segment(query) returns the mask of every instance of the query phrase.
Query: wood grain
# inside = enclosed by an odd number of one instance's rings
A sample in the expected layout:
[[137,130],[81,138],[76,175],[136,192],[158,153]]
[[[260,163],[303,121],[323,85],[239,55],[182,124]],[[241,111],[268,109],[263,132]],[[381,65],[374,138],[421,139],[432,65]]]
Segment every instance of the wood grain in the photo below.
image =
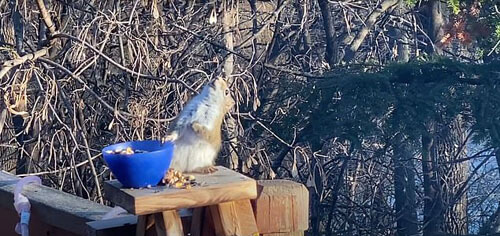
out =
[[105,198],[134,214],[141,215],[170,210],[184,208],[189,208],[213,205],[218,203],[246,199],[254,199],[257,195],[257,185],[255,180],[221,166],[217,166],[218,171],[212,174],[192,174],[196,177],[196,181],[202,186],[195,186],[189,190],[185,189],[176,189],[163,186],[159,186],[148,189],[126,189],[116,180],[104,182]]
[[279,233],[295,233],[306,230],[308,229],[309,197],[307,189],[301,184],[287,180],[262,180],[257,182],[258,196],[252,203],[255,213],[258,228],[260,233],[264,234]]
[[181,219],[177,211],[176,210],[172,210],[170,211],[166,211],[162,212],[163,217],[163,221],[165,228],[165,230],[168,236],[184,235],[183,230]]
[[240,200],[238,201],[221,203],[217,205],[209,207],[211,212],[215,230],[216,235],[232,236],[230,235],[258,235],[258,231],[250,201],[248,200]]

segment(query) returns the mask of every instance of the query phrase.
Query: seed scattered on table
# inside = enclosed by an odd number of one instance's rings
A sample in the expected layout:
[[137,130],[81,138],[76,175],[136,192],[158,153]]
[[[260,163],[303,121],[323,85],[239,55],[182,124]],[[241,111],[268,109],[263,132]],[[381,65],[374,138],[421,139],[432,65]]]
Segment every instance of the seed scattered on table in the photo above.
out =
[[165,177],[162,181],[162,183],[169,187],[172,187],[182,189],[191,189],[193,185],[194,185],[198,184],[195,182],[195,176],[191,175],[183,175],[182,172],[170,168],[167,173]]

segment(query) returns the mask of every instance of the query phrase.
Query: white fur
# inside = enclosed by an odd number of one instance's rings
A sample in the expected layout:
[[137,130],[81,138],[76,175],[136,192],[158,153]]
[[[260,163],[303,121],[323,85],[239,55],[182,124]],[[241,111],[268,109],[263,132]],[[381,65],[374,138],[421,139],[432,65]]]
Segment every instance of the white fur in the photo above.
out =
[[215,120],[221,115],[218,113],[222,112],[220,108],[224,102],[224,91],[220,88],[214,88],[209,85],[206,85],[200,94],[196,96],[187,104],[179,115],[179,118],[176,123],[177,128],[181,128],[194,122],[198,122],[200,125],[205,126],[208,130],[212,130],[214,128]]
[[199,95],[196,96],[187,104],[179,115],[174,128],[175,132],[173,133],[174,145],[175,145],[171,167],[182,172],[191,172],[198,168],[212,166],[218,153],[213,146],[195,133],[190,127],[192,123],[196,122],[206,128],[209,132],[215,128],[216,119],[220,116],[221,108],[224,102],[224,91],[220,88],[214,88],[207,84]]
[[214,163],[217,153],[211,144],[198,137],[195,133],[188,129],[186,129],[183,133],[174,143],[174,150],[172,162],[170,167],[184,172],[191,172],[198,168],[212,166]]

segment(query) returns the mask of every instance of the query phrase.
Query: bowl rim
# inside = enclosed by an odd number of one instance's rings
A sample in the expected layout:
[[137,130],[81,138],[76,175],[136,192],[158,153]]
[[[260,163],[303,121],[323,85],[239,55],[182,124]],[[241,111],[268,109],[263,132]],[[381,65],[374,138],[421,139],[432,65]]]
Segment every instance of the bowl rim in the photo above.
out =
[[162,142],[159,140],[132,140],[130,141],[120,142],[105,146],[101,151],[102,154],[106,153],[108,155],[121,155],[123,154],[115,153],[107,153],[105,152],[109,147],[114,146],[120,144],[130,143],[139,142],[160,142],[160,147],[162,147],[157,150],[148,152],[146,153],[135,153],[129,156],[142,156],[142,154],[146,154],[157,153],[165,151],[166,147],[163,146],[168,145],[173,148],[174,147],[174,143],[171,141]]

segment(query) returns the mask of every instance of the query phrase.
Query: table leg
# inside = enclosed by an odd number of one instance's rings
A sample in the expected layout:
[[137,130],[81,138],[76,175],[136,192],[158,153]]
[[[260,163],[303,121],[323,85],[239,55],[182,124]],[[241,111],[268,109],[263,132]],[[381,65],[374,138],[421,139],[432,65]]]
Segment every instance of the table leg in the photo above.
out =
[[154,224],[154,219],[153,215],[140,215],[139,217],[138,215],[138,220],[136,226],[136,236],[145,236],[149,234],[147,232],[149,228],[151,228]]
[[165,211],[160,213],[156,213],[154,214],[155,222],[155,228],[158,236],[173,236],[184,235],[183,230],[181,218],[176,210],[171,210],[169,211]]
[[140,215],[139,217],[138,215],[138,220],[136,226],[136,236],[143,236],[145,235],[147,219],[147,215]]
[[193,208],[192,221],[191,219],[190,235],[193,236],[200,236],[201,234],[201,228],[203,224],[203,219],[204,209],[203,207],[199,207],[194,209]]
[[253,211],[250,200],[241,200],[237,201],[222,203],[215,205],[209,207],[212,217],[216,234],[217,235],[223,235],[227,236],[232,235],[258,235],[258,231]]

